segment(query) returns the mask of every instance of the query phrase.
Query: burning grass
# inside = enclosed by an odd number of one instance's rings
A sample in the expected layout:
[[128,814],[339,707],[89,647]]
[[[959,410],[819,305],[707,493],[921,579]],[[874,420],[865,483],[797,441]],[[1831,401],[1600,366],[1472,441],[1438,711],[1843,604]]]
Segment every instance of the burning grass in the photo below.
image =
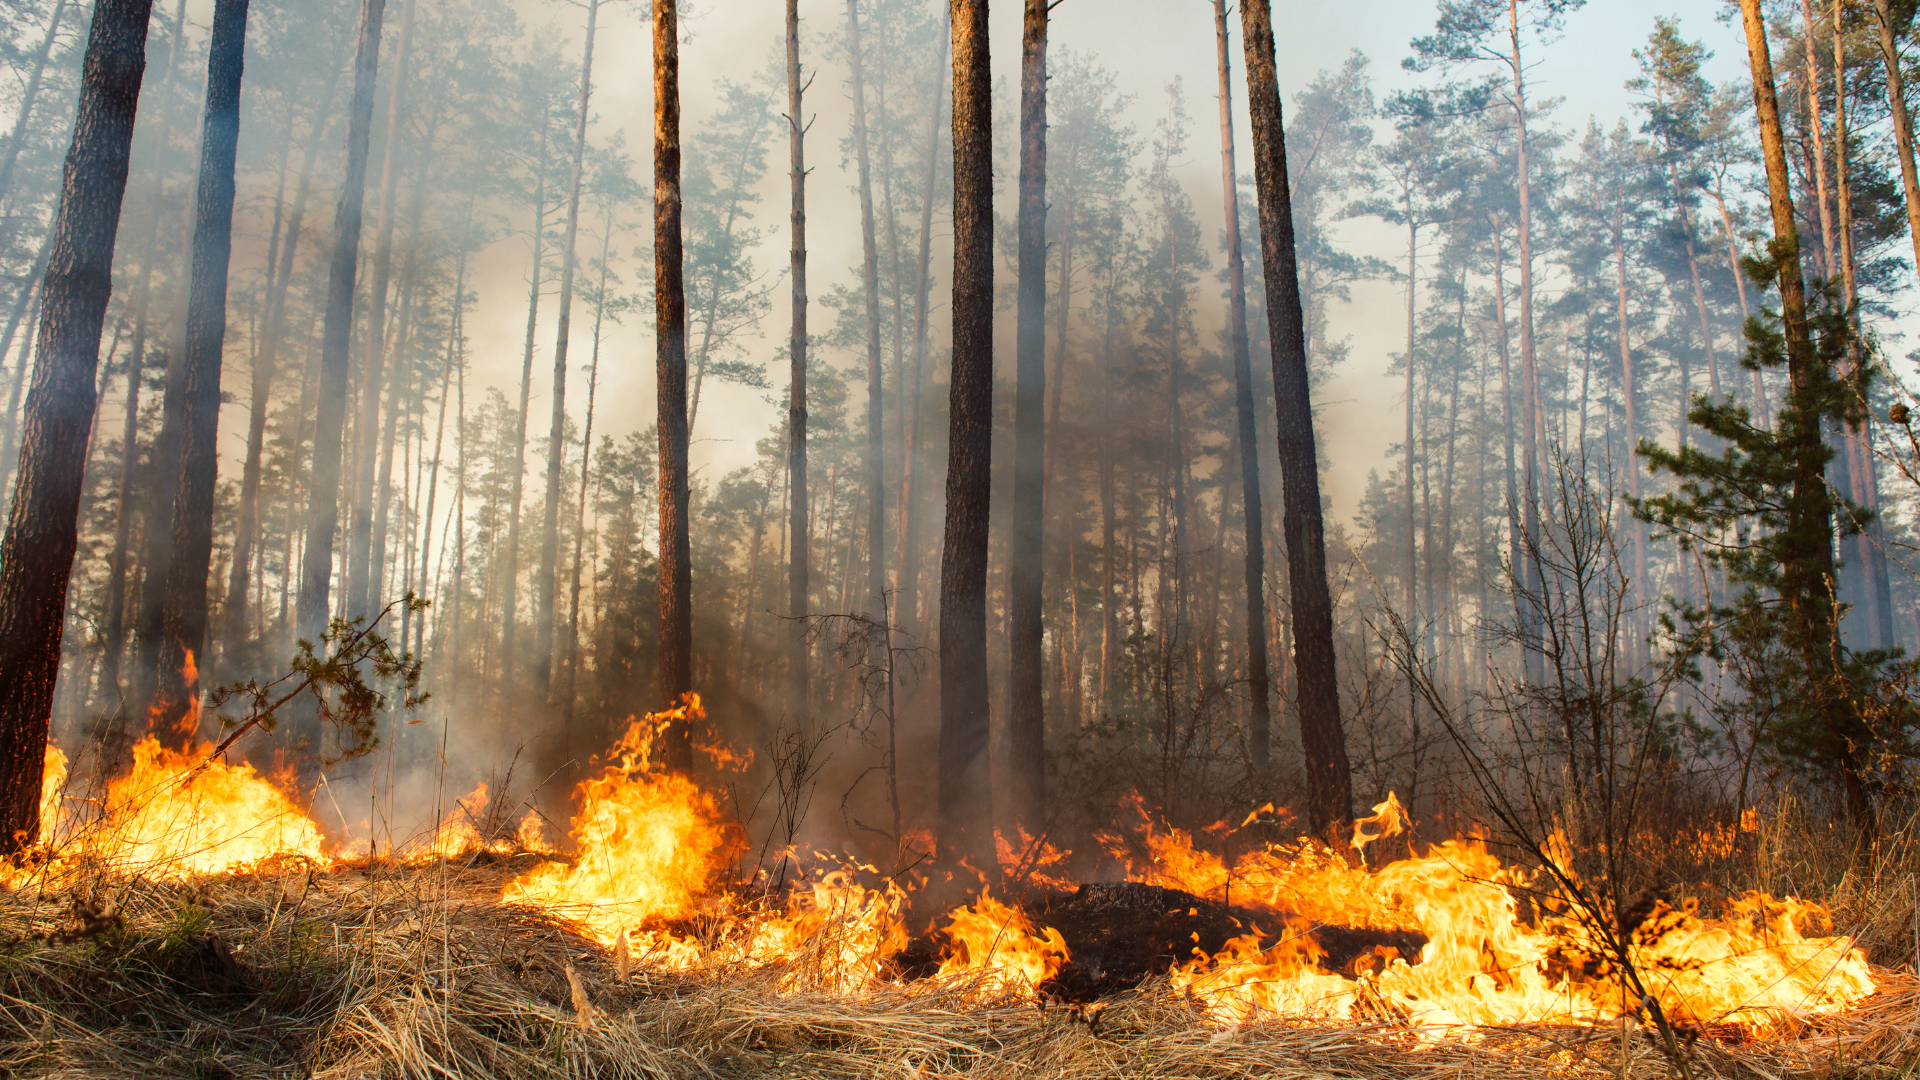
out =
[[[286,781],[237,766],[145,753],[0,892],[0,1076],[645,1077],[1245,1076],[1656,1075],[1781,1077],[1920,1062],[1920,986],[1909,974],[1870,968],[1855,935],[1821,936],[1825,909],[1750,892],[1710,913],[1650,898],[1622,929],[1633,969],[1650,978],[1663,1013],[1645,1014],[1591,931],[1537,870],[1503,864],[1478,840],[1448,840],[1369,869],[1366,845],[1402,830],[1405,816],[1391,797],[1355,828],[1351,856],[1311,843],[1244,845],[1230,862],[1144,812],[1130,836],[1103,837],[1134,883],[1061,894],[1062,854],[1011,849],[1010,883],[1037,868],[1040,893],[977,896],[945,913],[908,915],[910,893],[867,867],[823,860],[785,889],[732,880],[741,839],[696,781],[649,764],[659,716],[633,726],[580,789],[563,856],[548,848],[533,821],[514,831],[477,788],[423,841],[381,862],[326,853],[318,829],[285,793]],[[1676,1019],[1682,1041],[1652,1039],[1645,1015]],[[49,807],[63,806],[50,771]]]
[[[1195,1000],[1159,978],[1109,1000],[1104,1011],[1045,1005],[976,971],[850,992],[804,988],[804,954],[760,965],[718,960],[675,971],[631,966],[546,909],[500,902],[501,888],[534,857],[469,866],[446,860],[392,869],[286,860],[255,873],[186,883],[103,877],[64,893],[0,892],[0,930],[8,944],[0,965],[0,1071],[22,1077],[823,1077],[1184,1077],[1665,1076],[1670,1067],[1636,1028],[1527,1025],[1484,1028],[1468,1039],[1422,1039],[1402,1025],[1268,1021],[1219,1026]],[[1907,1068],[1920,1047],[1920,988],[1905,974],[1877,970],[1878,993],[1845,1013],[1803,1017],[1766,1039],[1703,1038],[1691,1048],[1695,1076],[1780,1077]]]

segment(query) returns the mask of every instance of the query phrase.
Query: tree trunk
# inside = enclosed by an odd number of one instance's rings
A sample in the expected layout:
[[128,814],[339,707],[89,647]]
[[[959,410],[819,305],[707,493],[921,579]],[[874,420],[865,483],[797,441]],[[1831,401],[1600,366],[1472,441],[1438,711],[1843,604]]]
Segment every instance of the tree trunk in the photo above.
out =
[[1038,837],[1046,821],[1043,623],[1044,466],[1046,231],[1046,56],[1050,0],[1025,0],[1021,78],[1016,367],[1013,480],[1009,543],[1009,693],[1008,733],[1013,819]]
[[1294,650],[1302,740],[1309,797],[1309,825],[1321,837],[1351,821],[1351,776],[1341,721],[1315,439],[1294,247],[1291,202],[1270,13],[1267,0],[1244,0],[1242,12],[1250,104],[1276,395],[1276,424],[1284,499],[1284,523],[1294,619]]
[[544,252],[547,134],[543,119],[538,158],[539,179],[536,186],[533,226],[533,254],[514,445],[515,465],[512,475],[508,530],[503,568],[499,575],[503,595],[498,673],[503,687],[517,687],[516,656],[518,581],[522,507],[524,491],[525,463],[524,459]]
[[[1740,0],[1753,78],[1753,88],[1779,263],[1777,281],[1781,295],[1792,407],[1797,416],[1783,419],[1783,426],[1793,429],[1794,484],[1789,509],[1789,532],[1799,538],[1782,562],[1789,602],[1794,605],[1801,651],[1810,677],[1818,679],[1831,668],[1834,625],[1829,592],[1833,575],[1831,502],[1823,471],[1825,455],[1814,398],[1826,373],[1820,371],[1810,336],[1804,286],[1799,259],[1799,245],[1781,122],[1760,0]],[[1846,705],[1829,692],[1818,705],[1834,748],[1847,811],[1863,840],[1872,833],[1872,811],[1849,729]]]
[[156,700],[163,710],[155,717],[161,736],[185,747],[192,744],[197,713],[190,707],[201,693],[197,677],[188,679],[188,656],[203,655],[208,621],[208,591],[218,459],[217,434],[224,344],[242,78],[249,0],[218,0],[214,11],[206,91],[181,394],[182,437],[179,473],[155,479],[175,487],[171,558],[167,567],[162,622],[161,688]]
[[136,107],[143,74],[151,0],[98,0],[95,6],[59,206],[54,220],[32,385],[27,397],[22,452],[4,541],[0,541],[0,853],[13,853],[37,841],[43,766],[64,628],[67,591],[77,540],[77,512],[84,478],[85,450],[96,402],[95,368],[111,283],[112,257],[127,176]]
[[[897,580],[897,624],[908,634],[918,635],[921,628],[919,557],[919,503],[922,439],[922,392],[929,340],[932,215],[938,177],[938,136],[945,97],[936,84],[927,137],[927,157],[917,267],[911,388],[903,386],[901,392],[910,396],[900,499],[901,531]],[[942,40],[941,65],[946,64],[950,35]]]
[[551,681],[554,604],[557,585],[558,515],[564,459],[565,392],[576,247],[591,87],[592,55],[600,0],[589,0],[565,233],[563,243],[560,291],[557,319],[545,501],[537,602],[534,685],[543,698],[549,693]]
[[952,345],[945,539],[942,557],[940,632],[941,717],[937,840],[940,863],[955,868],[968,861],[975,870],[992,875],[997,869],[989,762],[989,710],[986,644],[986,598],[993,394],[993,259],[991,74],[986,0],[951,0],[955,261],[952,288]]
[[[1873,426],[1867,423],[1849,442],[1850,472],[1854,482],[1854,501],[1874,514],[1865,531],[1855,539],[1855,557],[1864,578],[1863,595],[1874,647],[1890,648],[1894,645],[1891,594],[1877,477],[1877,460],[1872,450]],[[1838,177],[1838,206],[1842,264],[1845,272],[1846,296],[1850,309],[1857,304],[1857,280],[1849,157],[1849,128],[1842,4],[1835,2],[1832,12],[1836,110],[1835,114],[1836,170]],[[1857,342],[1849,350],[1857,364]],[[1857,311],[1854,320],[1857,333]]]
[[[372,570],[374,544],[385,540],[374,536],[373,499],[386,355],[386,316],[399,183],[404,167],[400,161],[400,140],[413,26],[414,3],[408,0],[403,14],[397,60],[389,96],[389,111],[382,166],[379,222],[368,293],[366,352],[353,429],[355,443],[345,604],[346,616],[371,615],[379,587]],[[399,408],[397,395],[389,392],[389,410]]]
[[[1525,82],[1517,17],[1518,0],[1508,0],[1513,71],[1513,101],[1516,117],[1516,185],[1518,197],[1517,240],[1518,246],[1523,413],[1522,445],[1523,451],[1521,512],[1524,544],[1520,554],[1525,581],[1535,598],[1523,605],[1522,630],[1530,638],[1538,634],[1544,590],[1537,554],[1540,539],[1539,512],[1542,452],[1542,419],[1533,306],[1533,266],[1530,165]],[[1545,679],[1544,657],[1536,645],[1525,644],[1526,669],[1531,681],[1538,683]]]
[[585,516],[591,473],[593,425],[597,392],[597,378],[607,294],[613,224],[610,214],[603,235],[599,280],[595,295],[595,313],[582,443],[583,447],[576,512],[575,539],[570,587],[568,636],[565,655],[566,681],[562,697],[563,711],[563,729],[571,737],[577,692],[580,600],[586,531]]
[[799,55],[799,29],[797,0],[786,0],[786,49],[790,138],[791,236],[791,279],[790,384],[788,398],[788,483],[789,584],[787,641],[793,717],[802,722],[807,717],[809,682],[806,620],[809,613],[810,531],[807,470],[807,303],[804,187],[805,183],[803,93]]
[[[347,156],[334,224],[322,334],[309,494],[296,622],[300,637],[319,643],[328,625],[341,474],[342,442],[355,288],[376,77],[385,0],[361,0],[354,84],[348,120]],[[303,733],[317,740],[316,717],[305,716]]]
[[[659,454],[659,697],[663,708],[675,707],[693,690],[689,518],[686,311],[683,268],[680,115],[677,24],[678,0],[655,0],[653,8],[655,123],[655,180],[656,372]],[[686,723],[672,725],[665,737],[666,765],[673,770],[692,770],[691,715]]]
[[1885,75],[1911,241],[1914,248],[1916,263],[1920,265],[1920,177],[1917,173],[1911,115],[1904,93],[1903,69],[1897,41],[1891,0],[1872,0]]
[[[868,500],[866,594],[860,605],[875,618],[890,625],[889,604],[886,594],[886,553],[882,359],[879,328],[878,260],[865,99],[864,70],[857,0],[848,0],[848,51],[854,101],[853,125],[862,229],[862,279],[865,308],[865,337],[867,368],[867,441],[864,467]],[[889,628],[877,644],[869,663],[890,673],[891,633]]]
[[[1624,206],[1623,202],[1615,207],[1612,235],[1617,272],[1617,306],[1618,338],[1623,394],[1628,494],[1636,501],[1642,497],[1642,473],[1635,451],[1638,435],[1638,393],[1629,335],[1627,264],[1624,246]],[[1652,599],[1648,594],[1647,537],[1644,525],[1638,521],[1628,521],[1627,526],[1631,534],[1632,583],[1636,612],[1643,611]],[[1630,648],[1637,665],[1643,658],[1645,636],[1650,630],[1645,619],[1637,616],[1632,619],[1635,640]]]
[[13,130],[8,138],[4,161],[0,161],[0,200],[11,194],[14,172],[51,53],[57,37],[59,27],[69,0],[57,0],[45,33],[35,56],[33,69],[21,94],[18,113]]
[[304,152],[301,174],[293,203],[282,228],[279,245],[270,249],[276,260],[269,267],[268,293],[262,321],[262,342],[253,359],[249,424],[232,569],[225,612],[228,651],[238,650],[247,637],[247,615],[248,563],[259,534],[259,498],[263,469],[262,461],[272,382],[278,367],[279,352],[285,337],[285,305],[315,164],[331,102],[333,83],[329,82],[329,91],[315,114],[314,129]]

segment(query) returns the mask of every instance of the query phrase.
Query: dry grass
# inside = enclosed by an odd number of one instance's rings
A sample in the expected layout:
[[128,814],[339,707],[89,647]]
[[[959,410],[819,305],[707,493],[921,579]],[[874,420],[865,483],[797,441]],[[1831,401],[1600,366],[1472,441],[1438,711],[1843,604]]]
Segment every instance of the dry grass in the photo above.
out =
[[[101,876],[59,893],[0,892],[0,1075],[11,1077],[617,1078],[634,1077],[1056,1078],[1399,1077],[1662,1076],[1670,1066],[1636,1030],[1531,1028],[1487,1032],[1473,1042],[1418,1043],[1403,1030],[1263,1023],[1225,1031],[1204,1025],[1189,1004],[1159,985],[1117,999],[1091,1029],[1069,1009],[972,1001],[966,986],[918,985],[861,995],[780,993],[781,971],[720,969],[683,976],[637,970],[621,983],[613,958],[546,914],[496,902],[507,867],[313,868],[291,864],[276,871],[176,887]],[[1789,1038],[1758,1042],[1704,1038],[1693,1049],[1694,1075],[1781,1080],[1791,1076],[1904,1075],[1920,1053],[1920,985],[1903,973],[1881,972],[1887,989],[1845,1016],[1812,1020]]]

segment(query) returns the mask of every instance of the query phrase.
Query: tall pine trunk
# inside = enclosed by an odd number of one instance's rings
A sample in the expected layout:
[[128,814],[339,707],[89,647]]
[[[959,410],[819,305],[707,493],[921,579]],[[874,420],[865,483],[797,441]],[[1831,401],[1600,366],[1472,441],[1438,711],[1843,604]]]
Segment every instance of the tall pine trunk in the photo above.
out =
[[499,659],[497,667],[501,687],[517,686],[516,654],[519,560],[529,406],[543,263],[546,214],[546,166],[549,147],[546,126],[543,118],[537,162],[539,178],[536,184],[528,307],[514,442],[514,466],[510,481],[510,505],[504,565],[498,576],[503,594]]
[[225,610],[227,650],[238,650],[247,637],[249,562],[259,538],[260,492],[271,385],[277,372],[280,351],[286,335],[286,300],[317,157],[332,100],[334,83],[330,81],[328,91],[314,115],[314,131],[304,152],[301,173],[291,210],[287,214],[269,277],[267,299],[262,318],[262,340],[253,359],[249,422],[233,560]]
[[1013,479],[1009,542],[1009,766],[1014,819],[1036,836],[1042,833],[1046,815],[1045,786],[1044,633],[1042,616],[1044,523],[1046,214],[1046,58],[1049,0],[1025,0],[1021,73],[1016,366]]
[[21,457],[4,540],[0,540],[0,853],[15,853],[38,839],[42,773],[64,628],[67,590],[77,543],[77,515],[96,398],[95,369],[110,289],[113,251],[127,176],[136,109],[143,73],[151,0],[96,0],[80,92],[43,288],[43,316],[38,327],[32,385],[27,396]]
[[558,306],[544,515],[536,613],[534,686],[544,698],[550,689],[558,549],[558,516],[565,445],[565,394],[577,237],[591,87],[592,58],[599,0],[589,0],[564,238]]
[[[693,691],[691,585],[689,530],[687,344],[683,259],[678,26],[678,0],[655,0],[653,10],[655,125],[655,210],[656,374],[659,453],[659,697],[663,707],[674,707]],[[664,736],[667,767],[684,772],[693,769],[691,715],[686,723],[674,724]]]
[[[1517,255],[1519,272],[1521,381],[1523,398],[1521,523],[1523,532],[1519,567],[1532,598],[1522,604],[1521,627],[1529,642],[1539,632],[1544,594],[1542,572],[1538,562],[1543,448],[1543,416],[1540,398],[1534,307],[1530,144],[1529,140],[1525,76],[1520,43],[1517,0],[1508,0],[1513,80],[1513,104],[1516,122]],[[1544,657],[1537,646],[1529,643],[1524,649],[1529,680],[1538,683],[1545,679]]]
[[[327,629],[339,512],[338,505],[356,273],[358,261],[376,77],[385,0],[361,0],[353,91],[348,116],[347,155],[334,225],[322,332],[309,490],[299,592],[294,618],[301,638],[318,643]],[[301,733],[318,740],[317,716],[303,715]]]
[[[936,81],[927,137],[927,155],[916,272],[915,307],[910,386],[903,377],[901,393],[909,396],[900,500],[901,523],[898,558],[896,623],[908,634],[919,634],[921,625],[919,550],[921,471],[923,386],[929,341],[932,215],[938,177],[938,139],[945,95]],[[940,55],[944,66],[950,41],[944,38]]]
[[235,168],[240,126],[240,103],[249,0],[218,0],[214,12],[205,98],[201,160],[196,203],[182,386],[182,440],[178,476],[157,479],[175,486],[173,532],[162,616],[161,701],[160,732],[182,745],[191,745],[195,732],[188,726],[198,716],[190,707],[201,691],[197,679],[188,679],[187,655],[203,654],[208,624],[208,590],[218,456],[217,437],[235,187]]
[[[865,92],[865,75],[857,0],[848,0],[848,50],[854,102],[853,122],[862,236],[862,282],[864,302],[867,375],[865,482],[867,497],[866,593],[859,605],[890,628],[889,603],[886,593],[886,547],[883,409],[884,397],[880,333],[878,263]],[[869,661],[876,669],[889,673],[885,693],[891,693],[891,629],[887,629],[876,643]]]
[[942,559],[940,638],[941,715],[937,839],[939,860],[949,868],[968,862],[981,873],[997,870],[989,763],[989,711],[986,644],[986,604],[993,393],[993,256],[991,79],[987,0],[950,0],[953,80],[954,225],[955,259],[952,287],[952,345],[945,537]]
[[1916,168],[1912,118],[1904,91],[1903,63],[1899,50],[1892,0],[1873,0],[1878,42],[1884,67],[1889,109],[1891,114],[1911,242],[1915,251],[1916,264],[1920,264],[1920,172]]
[[[1783,131],[1760,0],[1740,0],[1752,73],[1753,89],[1778,257],[1777,283],[1781,296],[1792,411],[1782,417],[1782,436],[1793,459],[1794,481],[1788,512],[1790,534],[1796,538],[1782,560],[1786,590],[1795,612],[1797,643],[1811,678],[1822,683],[1831,672],[1834,626],[1830,592],[1833,575],[1831,500],[1824,475],[1825,449],[1821,437],[1816,396],[1823,378],[1811,339]],[[1872,812],[1862,771],[1850,737],[1846,703],[1829,692],[1817,704],[1836,754],[1838,777],[1848,814],[1863,841],[1872,831]]]
[[[381,586],[373,570],[373,546],[385,540],[375,534],[373,505],[383,386],[386,380],[387,308],[399,185],[404,168],[400,160],[400,141],[414,13],[413,0],[407,0],[402,20],[397,60],[391,86],[381,177],[380,214],[367,298],[365,355],[353,429],[355,443],[345,608],[348,617],[370,614]],[[397,387],[388,393],[390,413],[399,408]]]
[[791,302],[789,350],[790,366],[787,427],[788,515],[788,611],[787,644],[792,713],[802,721],[808,714],[809,673],[806,617],[809,612],[810,532],[807,468],[807,254],[805,242],[805,187],[803,95],[800,60],[797,0],[786,0],[786,49],[790,146],[791,242],[790,258]]
[[1283,489],[1283,518],[1294,619],[1294,651],[1303,754],[1305,758],[1310,828],[1323,837],[1351,820],[1351,776],[1339,707],[1331,596],[1327,578],[1324,532],[1301,302],[1295,258],[1291,198],[1268,0],[1243,0],[1242,15],[1261,227],[1276,395],[1276,428]]

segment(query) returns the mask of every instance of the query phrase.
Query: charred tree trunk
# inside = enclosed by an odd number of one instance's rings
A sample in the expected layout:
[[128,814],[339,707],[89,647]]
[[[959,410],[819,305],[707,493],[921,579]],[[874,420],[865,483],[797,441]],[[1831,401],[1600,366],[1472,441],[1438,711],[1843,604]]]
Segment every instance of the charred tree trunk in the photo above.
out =
[[[659,696],[663,707],[674,707],[693,691],[689,518],[686,305],[683,272],[680,113],[677,23],[678,0],[655,0],[653,8],[655,123],[655,249],[657,345],[656,368],[659,453]],[[693,765],[690,722],[673,725],[665,735],[666,765],[687,772]]]
[[957,868],[964,861],[988,875],[997,871],[989,764],[989,711],[986,645],[986,598],[993,390],[993,259],[991,83],[987,0],[951,0],[955,261],[952,288],[952,346],[945,538],[942,560],[940,631],[941,732],[939,745],[938,856],[943,865]]
[[789,546],[788,649],[793,713],[802,721],[808,714],[808,653],[806,620],[809,610],[810,530],[807,476],[807,303],[804,187],[805,183],[803,97],[799,51],[797,0],[786,0],[786,48],[790,137],[791,239],[791,279],[790,382],[788,401],[788,458],[789,494],[788,517]]
[[1044,633],[1042,616],[1045,491],[1044,463],[1046,232],[1046,55],[1050,0],[1025,0],[1021,78],[1016,367],[1013,480],[1009,554],[1009,691],[1008,736],[1014,819],[1036,836],[1041,835],[1046,816],[1045,786]]
[[215,7],[209,57],[181,388],[182,441],[178,476],[156,479],[175,488],[171,557],[165,572],[165,599],[161,615],[162,641],[159,727],[163,738],[191,746],[196,715],[190,707],[201,691],[197,679],[188,679],[187,655],[203,654],[208,622],[208,589],[218,457],[217,436],[235,183],[235,167],[240,125],[240,101],[249,0],[219,0]]
[[77,514],[96,397],[95,369],[111,284],[112,257],[126,181],[137,102],[145,65],[145,42],[152,0],[98,0],[95,6],[59,206],[54,220],[32,385],[27,397],[22,452],[4,540],[0,542],[0,853],[15,853],[38,839],[41,784],[54,686],[59,667],[68,585],[77,543]]
[[1323,521],[1301,305],[1294,250],[1292,208],[1268,0],[1244,0],[1242,13],[1269,317],[1272,333],[1278,448],[1284,499],[1283,519],[1293,611],[1294,655],[1309,799],[1309,824],[1316,834],[1322,835],[1351,821],[1351,777],[1339,707],[1331,596],[1327,577]]

